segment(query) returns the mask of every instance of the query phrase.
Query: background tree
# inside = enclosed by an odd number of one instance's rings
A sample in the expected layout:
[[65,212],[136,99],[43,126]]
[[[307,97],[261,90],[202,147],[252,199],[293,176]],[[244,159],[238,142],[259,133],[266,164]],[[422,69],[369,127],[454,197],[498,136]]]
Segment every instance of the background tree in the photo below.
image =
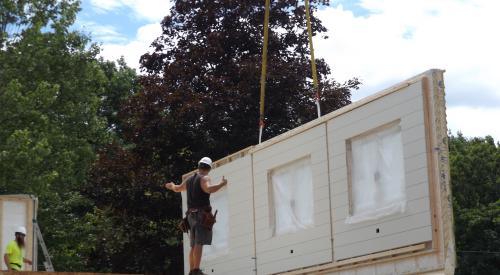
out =
[[0,0],[0,48],[2,48],[8,40],[12,40],[17,38],[21,32],[27,29],[36,29],[45,26],[51,21],[54,23],[53,27],[57,27],[58,22],[63,22],[65,18],[58,18],[60,15],[65,16],[69,14],[62,12],[72,7],[74,8],[78,1],[36,0]]
[[104,88],[105,92],[101,96],[101,101],[99,113],[100,116],[106,118],[108,131],[113,132],[116,138],[120,139],[122,132],[120,121],[118,114],[122,106],[130,96],[137,92],[140,88],[135,70],[127,66],[127,64],[122,56],[117,62],[110,61],[106,61],[101,58],[99,62],[101,69],[106,77],[107,82]]
[[491,275],[500,273],[500,150],[500,146],[494,142],[493,138],[489,136],[482,138],[472,138],[468,139],[460,134],[450,137],[450,159],[455,225],[455,235],[457,247],[458,265],[457,274],[472,274]]
[[[179,182],[181,175],[194,168],[197,160],[206,154],[216,159],[257,142],[259,86],[261,63],[264,2],[259,0],[231,1],[190,0],[176,1],[169,15],[162,22],[163,34],[153,42],[153,51],[141,57],[143,75],[139,78],[143,89],[124,104],[118,117],[126,148],[115,143],[101,151],[85,193],[95,202],[104,217],[117,232],[106,232],[105,227],[97,234],[108,241],[115,233],[121,241],[108,243],[93,255],[91,262],[93,266],[110,267],[115,272],[134,272],[180,274],[183,268],[181,242],[181,235],[173,224],[181,215],[180,196],[165,192],[159,185],[167,179]],[[267,85],[265,138],[270,138],[316,118],[311,77],[305,14],[305,8],[295,0],[272,1]],[[359,83],[356,78],[341,84],[332,79],[330,69],[323,59],[317,59],[324,114],[350,103],[350,91],[358,88]],[[314,34],[318,35],[326,30],[315,16],[317,4],[313,2],[312,25]]]
[[86,270],[86,257],[92,250],[87,239],[91,237],[94,203],[82,196],[80,192],[83,183],[87,180],[89,168],[96,158],[96,149],[112,140],[114,126],[113,117],[122,99],[133,90],[135,78],[133,71],[120,62],[117,68],[113,62],[107,62],[97,59],[99,48],[91,44],[88,36],[69,30],[79,9],[78,1],[43,0],[27,1],[13,1],[1,0],[0,21],[2,28],[3,45],[0,49],[0,145],[0,194],[13,193],[33,194],[39,197],[40,207],[37,215],[55,266],[59,270]]

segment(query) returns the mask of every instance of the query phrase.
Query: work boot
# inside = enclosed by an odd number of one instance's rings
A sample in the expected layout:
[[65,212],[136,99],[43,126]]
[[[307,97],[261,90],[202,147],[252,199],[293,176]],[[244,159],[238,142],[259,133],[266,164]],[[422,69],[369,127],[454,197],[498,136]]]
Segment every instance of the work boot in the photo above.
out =
[[204,273],[200,270],[200,269],[193,269],[190,273],[190,275],[208,275]]

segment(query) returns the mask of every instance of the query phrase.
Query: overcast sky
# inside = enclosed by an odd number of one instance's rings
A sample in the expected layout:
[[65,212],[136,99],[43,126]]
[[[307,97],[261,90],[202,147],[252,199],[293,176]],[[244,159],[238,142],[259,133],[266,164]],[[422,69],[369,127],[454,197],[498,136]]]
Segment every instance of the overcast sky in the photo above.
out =
[[[498,28],[500,24],[500,1],[492,0],[330,0],[331,5],[320,10],[318,15],[328,30],[329,39],[315,38],[316,57],[325,59],[331,67],[335,79],[342,82],[352,77],[359,77],[363,84],[360,90],[353,93],[353,102],[429,69],[437,68],[446,70],[445,76],[448,126],[453,133],[460,131],[469,137],[491,135],[500,142],[500,38]],[[113,61],[123,55],[129,66],[139,68],[139,57],[148,50],[150,43],[161,34],[160,22],[172,6],[170,0],[83,0],[82,10],[78,17],[76,28],[91,34],[93,40],[102,43],[102,56]]]

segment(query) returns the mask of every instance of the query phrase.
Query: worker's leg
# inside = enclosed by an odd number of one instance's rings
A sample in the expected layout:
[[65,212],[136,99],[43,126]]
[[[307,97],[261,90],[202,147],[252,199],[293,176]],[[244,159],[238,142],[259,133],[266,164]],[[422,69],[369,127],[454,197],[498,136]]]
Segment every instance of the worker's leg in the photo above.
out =
[[190,247],[191,247],[189,255],[189,260],[190,272],[193,271],[194,267],[195,260],[194,253],[194,248],[197,235],[196,234],[196,227],[193,226],[197,224],[196,216],[191,213],[189,214],[188,215],[188,222],[190,226],[189,236],[190,238]]
[[193,269],[199,269],[200,267],[202,255],[203,245],[195,244],[194,248],[193,246],[194,258],[194,264]]
[[197,272],[194,274],[203,275],[206,273],[201,272],[200,268],[203,249],[203,245],[210,245],[212,241],[212,231],[202,226],[203,213],[199,212],[196,216],[196,222],[192,229],[193,233],[193,239],[194,243],[191,243],[193,252],[193,270]]
[[194,264],[195,260],[194,255],[194,247],[191,247],[191,249],[189,255],[189,260],[190,270],[191,272],[194,268]]

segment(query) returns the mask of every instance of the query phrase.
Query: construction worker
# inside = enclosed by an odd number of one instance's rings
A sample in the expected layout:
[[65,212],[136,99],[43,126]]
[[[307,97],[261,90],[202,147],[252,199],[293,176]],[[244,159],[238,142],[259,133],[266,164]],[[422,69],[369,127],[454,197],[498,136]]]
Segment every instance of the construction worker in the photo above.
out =
[[16,229],[15,234],[15,240],[10,241],[7,245],[6,249],[6,253],[4,255],[4,261],[9,271],[23,271],[23,263],[28,263],[26,264],[32,265],[32,261],[28,260],[29,259],[24,258],[24,253],[25,241],[24,241],[26,234],[26,227],[21,226]]
[[191,248],[189,256],[190,270],[189,275],[207,275],[200,270],[203,245],[211,245],[212,239],[212,227],[215,219],[211,212],[210,198],[210,194],[218,191],[227,184],[227,180],[223,177],[220,183],[212,185],[210,177],[208,175],[212,167],[212,159],[205,157],[198,162],[198,171],[192,176],[183,181],[179,186],[171,182],[165,184],[165,188],[177,192],[181,192],[187,190],[187,199],[188,211],[186,212],[190,234],[190,244]]

